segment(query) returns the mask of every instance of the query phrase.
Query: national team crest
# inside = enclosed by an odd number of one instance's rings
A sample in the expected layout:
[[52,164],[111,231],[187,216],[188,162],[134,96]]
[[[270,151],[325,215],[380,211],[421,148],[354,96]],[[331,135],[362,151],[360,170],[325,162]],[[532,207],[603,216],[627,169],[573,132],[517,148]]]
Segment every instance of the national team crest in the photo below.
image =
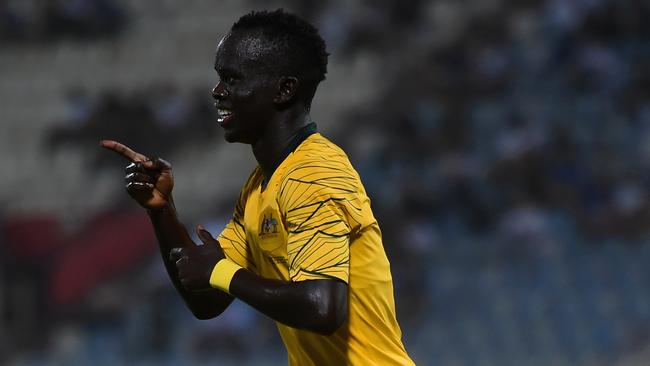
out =
[[273,235],[278,233],[278,227],[279,223],[276,217],[274,217],[272,212],[268,213],[269,214],[264,214],[261,223],[259,232],[259,236]]
[[284,224],[278,210],[274,207],[266,207],[261,213],[258,219],[259,227],[256,241],[260,248],[270,259],[276,263],[284,263],[277,261],[279,257],[286,256],[287,235],[284,228]]

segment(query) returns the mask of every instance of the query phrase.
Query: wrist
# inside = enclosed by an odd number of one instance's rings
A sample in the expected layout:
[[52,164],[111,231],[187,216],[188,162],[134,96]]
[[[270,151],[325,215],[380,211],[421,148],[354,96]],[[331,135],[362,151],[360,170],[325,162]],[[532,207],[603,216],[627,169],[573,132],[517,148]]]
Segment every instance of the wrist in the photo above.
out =
[[151,216],[159,215],[160,214],[169,209],[168,205],[165,205],[165,206],[154,208],[149,207],[145,207],[146,212]]
[[218,289],[230,294],[230,285],[233,278],[236,272],[243,268],[227,258],[223,258],[217,262],[212,271],[209,280],[210,286]]
[[170,196],[170,199],[163,205],[159,207],[145,207],[147,213],[151,216],[156,216],[165,213],[170,213],[175,214],[175,207],[173,203],[173,201]]

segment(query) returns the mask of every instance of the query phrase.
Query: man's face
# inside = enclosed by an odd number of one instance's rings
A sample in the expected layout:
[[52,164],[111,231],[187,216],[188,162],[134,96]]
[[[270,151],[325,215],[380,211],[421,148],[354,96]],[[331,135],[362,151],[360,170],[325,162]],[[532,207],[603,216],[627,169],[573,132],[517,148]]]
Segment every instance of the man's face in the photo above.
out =
[[270,119],[275,111],[274,104],[277,88],[277,81],[264,65],[264,59],[268,53],[268,48],[263,39],[252,32],[233,32],[222,39],[217,48],[215,63],[215,69],[221,79],[213,89],[213,95],[218,114],[218,122],[223,128],[226,141],[253,144],[263,135]]

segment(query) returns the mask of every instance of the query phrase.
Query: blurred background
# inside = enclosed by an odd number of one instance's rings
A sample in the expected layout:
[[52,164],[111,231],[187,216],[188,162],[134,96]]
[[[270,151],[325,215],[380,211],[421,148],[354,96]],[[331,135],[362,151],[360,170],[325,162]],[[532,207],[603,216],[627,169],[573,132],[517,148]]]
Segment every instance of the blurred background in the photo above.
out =
[[0,0],[0,247],[0,365],[286,365],[286,353],[272,321],[236,301],[220,319],[195,321],[167,280],[146,215],[127,196],[123,187],[124,160],[96,146],[99,139],[114,138],[144,153],[165,157],[175,165],[175,199],[182,218],[190,230],[200,222],[217,235],[231,214],[240,187],[255,164],[248,146],[224,144],[209,93],[218,78],[213,70],[215,45],[234,21],[250,10],[283,7],[317,24],[331,52],[329,72],[316,97],[312,114],[321,131],[348,152],[371,196],[392,265],[398,313],[407,349],[418,365],[647,365],[650,361],[650,209],[648,186],[650,162],[650,3],[644,0],[485,0],[406,1]]

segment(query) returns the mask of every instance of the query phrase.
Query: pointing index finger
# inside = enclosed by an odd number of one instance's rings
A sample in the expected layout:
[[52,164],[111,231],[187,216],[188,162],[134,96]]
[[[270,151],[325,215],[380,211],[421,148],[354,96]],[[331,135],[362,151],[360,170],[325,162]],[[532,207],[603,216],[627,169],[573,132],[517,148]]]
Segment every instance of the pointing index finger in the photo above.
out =
[[100,146],[104,147],[117,153],[133,162],[144,162],[149,161],[149,158],[142,154],[136,152],[127,146],[116,141],[110,140],[100,140]]

